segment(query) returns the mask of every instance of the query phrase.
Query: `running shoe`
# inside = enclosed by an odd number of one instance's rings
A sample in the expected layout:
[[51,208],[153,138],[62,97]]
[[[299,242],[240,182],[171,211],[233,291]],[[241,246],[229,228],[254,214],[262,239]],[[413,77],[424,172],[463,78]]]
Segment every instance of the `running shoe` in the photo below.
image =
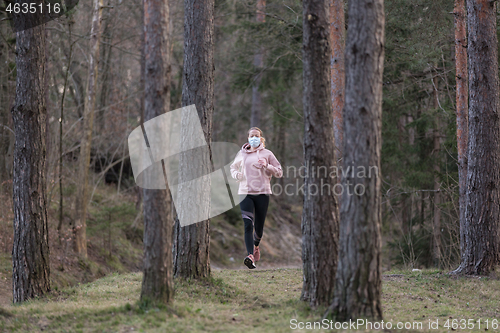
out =
[[244,263],[249,269],[253,269],[257,267],[256,266],[254,262],[254,256],[251,254],[250,254],[244,259]]

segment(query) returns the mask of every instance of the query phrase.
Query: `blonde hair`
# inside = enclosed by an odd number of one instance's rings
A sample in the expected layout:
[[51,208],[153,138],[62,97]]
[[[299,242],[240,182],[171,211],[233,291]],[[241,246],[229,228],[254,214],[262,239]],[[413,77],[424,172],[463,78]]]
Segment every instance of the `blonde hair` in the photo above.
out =
[[253,127],[248,130],[247,135],[248,136],[250,131],[252,130],[256,130],[259,131],[260,135],[260,140],[264,148],[265,148],[265,137],[264,139],[262,130],[257,127]]

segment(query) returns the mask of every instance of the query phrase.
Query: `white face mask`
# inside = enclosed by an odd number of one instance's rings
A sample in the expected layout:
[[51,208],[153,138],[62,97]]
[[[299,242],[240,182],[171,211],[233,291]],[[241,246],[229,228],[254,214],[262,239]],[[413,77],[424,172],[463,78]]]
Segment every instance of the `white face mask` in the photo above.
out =
[[254,148],[258,147],[260,145],[260,141],[261,142],[259,137],[250,137],[248,140],[249,144]]

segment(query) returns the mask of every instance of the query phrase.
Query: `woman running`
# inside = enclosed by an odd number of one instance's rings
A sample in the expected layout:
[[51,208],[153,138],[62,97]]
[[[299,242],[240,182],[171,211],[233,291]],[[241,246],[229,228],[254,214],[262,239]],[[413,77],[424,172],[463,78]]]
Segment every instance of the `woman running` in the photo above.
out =
[[244,260],[244,264],[251,269],[256,268],[255,262],[260,261],[260,254],[259,245],[263,235],[263,229],[271,192],[270,181],[273,175],[278,178],[282,178],[283,172],[280,164],[272,152],[265,148],[265,139],[261,130],[256,127],[252,127],[248,132],[248,143],[244,144],[231,165],[231,174],[233,178],[240,182],[238,193],[240,196],[240,207],[245,228],[245,243],[248,255]]

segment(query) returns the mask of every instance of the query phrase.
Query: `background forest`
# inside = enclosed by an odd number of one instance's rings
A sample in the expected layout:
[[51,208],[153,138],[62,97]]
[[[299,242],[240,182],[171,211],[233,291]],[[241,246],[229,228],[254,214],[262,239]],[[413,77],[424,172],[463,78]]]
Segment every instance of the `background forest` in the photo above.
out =
[[[386,36],[384,72],[382,150],[383,268],[389,270],[393,266],[416,268],[430,267],[453,268],[459,263],[459,220],[455,96],[453,1],[435,0],[385,0]],[[256,22],[256,5],[254,1],[215,0],[215,103],[212,140],[244,144],[250,123],[253,87],[256,81],[262,99],[260,127],[266,139],[266,146],[274,152],[285,170],[283,179],[272,179],[283,184],[301,184],[302,179],[286,171],[288,167],[303,165],[302,58],[302,1],[266,1],[264,22]],[[142,3],[130,0],[115,0],[104,4],[95,116],[91,153],[91,207],[89,222],[90,256],[106,263],[105,268],[93,263],[80,263],[80,267],[94,275],[111,270],[137,269],[140,264],[142,238],[141,229],[141,192],[135,185],[128,157],[127,138],[131,130],[140,125],[143,88],[141,69]],[[72,221],[77,174],[76,168],[83,131],[82,120],[90,47],[91,3],[81,1],[70,13],[47,24],[47,69],[46,74],[48,115],[47,120],[47,176],[50,237],[57,246],[51,248],[51,255],[57,256],[59,272],[63,272],[70,259],[70,233],[65,233]],[[14,142],[10,110],[15,96],[15,38],[6,20],[0,22],[0,180],[3,200],[0,230],[0,250],[4,259],[9,256],[12,246],[12,161]],[[276,246],[273,258],[278,264],[286,248],[292,243],[295,257],[284,264],[297,264],[300,259],[300,216],[303,199],[300,193],[292,196],[276,195],[272,200],[269,245],[275,240],[284,244]],[[238,210],[234,209],[214,219],[211,231],[211,260],[214,265],[230,266],[238,252],[227,249],[242,249],[241,236],[243,229]],[[183,2],[171,2],[171,17],[173,21],[171,110],[181,107],[183,43]],[[59,148],[60,140],[64,154],[62,174],[63,194],[59,190]],[[262,66],[254,64],[254,55],[259,52],[264,56]],[[63,216],[59,216],[60,197],[64,197]],[[62,138],[58,130],[62,111]],[[346,10],[346,28],[349,22]]]

